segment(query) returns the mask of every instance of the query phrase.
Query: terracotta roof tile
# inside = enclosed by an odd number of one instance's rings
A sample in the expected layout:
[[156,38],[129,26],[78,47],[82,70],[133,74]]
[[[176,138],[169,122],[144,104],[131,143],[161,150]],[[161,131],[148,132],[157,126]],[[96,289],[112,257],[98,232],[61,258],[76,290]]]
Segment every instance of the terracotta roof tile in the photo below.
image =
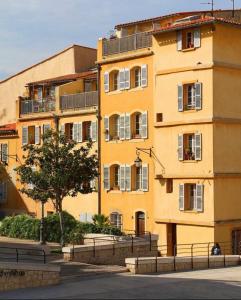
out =
[[16,129],[16,123],[11,123],[13,124],[8,124],[0,126],[0,136],[15,136],[17,132]]

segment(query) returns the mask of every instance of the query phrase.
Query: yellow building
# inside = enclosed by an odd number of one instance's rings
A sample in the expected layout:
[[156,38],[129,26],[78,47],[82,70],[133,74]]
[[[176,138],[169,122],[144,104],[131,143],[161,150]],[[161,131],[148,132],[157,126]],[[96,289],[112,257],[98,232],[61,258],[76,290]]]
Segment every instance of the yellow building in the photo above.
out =
[[124,24],[116,25],[116,34],[107,39],[100,39],[98,47],[98,62],[101,67],[101,162],[102,168],[101,211],[110,216],[113,223],[125,230],[150,231],[159,235],[159,244],[170,246],[170,254],[175,244],[215,242],[233,242],[233,246],[237,248],[241,230],[241,215],[240,188],[241,184],[240,143],[241,122],[240,107],[240,93],[241,57],[240,53],[241,11],[237,10],[233,20],[231,11],[214,11],[213,16],[208,12],[179,13],[167,16]]
[[[48,128],[57,128],[66,134],[67,137],[76,141],[79,145],[83,145],[91,138],[94,143],[92,152],[97,150],[97,143],[98,131],[97,124],[98,102],[97,79],[97,70],[93,69],[85,72],[67,74],[62,76],[34,81],[25,84],[24,91],[16,102],[16,123],[8,126],[2,126],[0,129],[0,138],[2,163],[6,165],[6,173],[1,173],[2,177],[0,187],[0,207],[1,215],[16,214],[26,212],[34,216],[40,217],[41,213],[40,203],[34,201],[23,195],[18,191],[21,186],[19,182],[16,182],[16,174],[14,170],[23,160],[23,155],[22,146],[29,144],[39,145],[41,142],[41,136]],[[64,199],[63,204],[63,209],[66,210],[77,219],[83,221],[91,221],[93,214],[98,213],[98,182],[91,182],[93,189],[92,193]],[[45,214],[53,213],[55,209],[51,203],[45,204]],[[89,66],[90,61],[86,59],[85,68]],[[93,68],[94,66],[96,57],[92,62]],[[89,56],[92,57],[92,49]],[[13,131],[7,131],[9,127]],[[81,59],[81,57],[76,57],[76,59]]]

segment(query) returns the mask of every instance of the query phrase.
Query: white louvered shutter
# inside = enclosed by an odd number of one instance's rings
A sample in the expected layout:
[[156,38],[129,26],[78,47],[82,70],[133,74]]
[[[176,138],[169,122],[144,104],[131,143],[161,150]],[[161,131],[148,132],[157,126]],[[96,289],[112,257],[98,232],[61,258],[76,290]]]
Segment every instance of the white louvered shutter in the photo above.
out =
[[178,31],[177,34],[177,50],[180,51],[182,50],[182,31]]
[[110,170],[109,165],[104,165],[104,189],[106,190],[110,190]]
[[183,136],[184,135],[180,134],[178,136],[178,160],[180,161],[184,160],[183,145]]
[[109,74],[110,73],[106,72],[104,74],[104,90],[107,94],[109,91]]
[[184,85],[180,84],[178,86],[178,110],[179,112],[183,111],[183,86]]
[[126,187],[125,176],[125,165],[120,165],[120,189],[121,191],[125,191]]
[[125,69],[121,69],[119,73],[119,86],[120,90],[124,90],[125,88]]
[[22,145],[27,145],[28,143],[28,127],[22,127]]
[[194,29],[194,48],[198,48],[201,47],[201,38],[200,29],[196,29],[195,31]]
[[148,166],[147,164],[143,164],[142,167],[142,190],[144,191],[148,191],[148,175],[149,177],[148,172]]
[[130,119],[130,115],[131,114],[127,113],[125,115],[125,139],[129,140],[131,137],[131,128]]
[[202,108],[202,83],[195,83],[195,106],[196,110],[201,110]]
[[8,144],[6,143],[2,144],[1,145],[1,149],[0,147],[1,153],[1,161],[5,163],[8,163]]
[[80,213],[80,222],[84,222],[84,224],[87,220],[87,214],[85,213]]
[[125,168],[125,185],[126,191],[131,191],[131,167],[130,165],[126,165]]
[[125,70],[125,89],[130,89],[130,71],[127,67]]
[[125,114],[121,114],[123,115],[120,115],[120,125],[119,134],[120,140],[124,140],[125,138]]
[[40,144],[40,126],[35,126],[35,144]]
[[60,127],[60,131],[61,135],[65,135],[65,124],[62,124]]
[[109,118],[110,117],[106,116],[104,118],[104,123],[105,137],[105,141],[109,141],[110,137],[109,128]]
[[79,122],[78,125],[78,142],[80,142],[80,143],[83,141],[82,134],[83,136],[82,131],[82,122]]
[[148,138],[148,118],[147,111],[146,111],[142,113],[141,122],[141,137],[144,139]]
[[73,140],[76,142],[78,142],[78,123],[73,123]]
[[89,213],[86,213],[86,222],[91,223],[93,223],[93,214]]
[[185,185],[183,184],[179,184],[179,210],[183,211],[185,207],[184,208],[184,204],[185,198],[184,200],[185,190]]
[[148,78],[148,68],[146,64],[144,65],[142,65],[141,68],[141,85],[142,87],[146,87],[147,86]]
[[91,124],[91,137],[92,141],[97,141],[97,121],[92,121]]
[[197,184],[196,187],[196,209],[198,212],[202,212],[203,210],[203,194],[204,186],[201,184]]
[[195,160],[201,160],[202,158],[202,135],[200,134],[195,134]]

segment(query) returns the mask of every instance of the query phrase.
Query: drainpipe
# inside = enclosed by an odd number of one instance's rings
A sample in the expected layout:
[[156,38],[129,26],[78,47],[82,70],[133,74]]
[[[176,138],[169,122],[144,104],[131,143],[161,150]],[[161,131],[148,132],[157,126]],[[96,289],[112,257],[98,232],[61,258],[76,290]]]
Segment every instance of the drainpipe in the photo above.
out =
[[98,99],[97,117],[97,121],[98,127],[97,125],[98,135],[98,158],[98,200],[98,214],[101,214],[101,87],[101,75],[100,77],[101,71],[101,66],[99,63],[97,66],[98,73],[97,74],[97,81]]

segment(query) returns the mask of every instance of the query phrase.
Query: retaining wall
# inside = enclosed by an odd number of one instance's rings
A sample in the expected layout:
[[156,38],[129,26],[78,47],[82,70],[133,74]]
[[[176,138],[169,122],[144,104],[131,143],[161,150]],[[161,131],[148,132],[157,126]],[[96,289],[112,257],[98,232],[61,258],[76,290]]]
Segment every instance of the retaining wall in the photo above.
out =
[[192,258],[190,257],[173,257],[160,257],[144,258],[146,257],[138,258],[127,258],[125,261],[127,269],[133,274],[142,274],[160,272],[186,271],[191,270],[197,270],[202,269],[215,268],[229,266],[236,266],[240,264],[240,255],[229,255],[225,256],[221,255],[219,256],[209,256],[211,257],[197,256]]
[[0,291],[11,290],[21,288],[34,287],[50,285],[58,284],[60,280],[60,267],[58,266],[37,264],[19,263],[0,262]]
[[134,242],[125,240],[115,243],[110,243],[110,242],[98,244],[94,246],[84,245],[72,247],[63,247],[64,259],[66,261],[74,261],[92,264],[115,265],[125,265],[125,259],[128,257],[135,257],[139,256],[144,257],[149,257],[157,255],[157,242],[158,236],[152,235],[151,242],[150,246],[150,239],[135,239]]

